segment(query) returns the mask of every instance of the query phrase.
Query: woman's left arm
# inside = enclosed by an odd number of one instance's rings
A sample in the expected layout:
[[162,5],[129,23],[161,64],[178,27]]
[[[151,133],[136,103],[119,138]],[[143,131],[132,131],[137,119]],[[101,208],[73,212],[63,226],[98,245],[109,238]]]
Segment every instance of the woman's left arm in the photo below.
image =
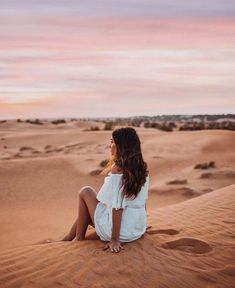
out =
[[113,222],[112,231],[112,236],[111,240],[115,241],[119,241],[120,234],[121,222],[123,210],[123,208],[117,209],[117,211],[114,207],[112,210],[112,224]]
[[[148,225],[147,223],[146,230],[152,228],[152,225]],[[147,203],[145,203],[146,216],[147,215],[148,217],[147,208]]]
[[120,234],[121,222],[123,210],[123,208],[117,209],[117,211],[114,207],[112,210],[112,233],[111,240],[104,248],[104,250],[110,247],[110,250],[113,252],[118,252],[122,249],[124,249],[121,245],[119,240]]

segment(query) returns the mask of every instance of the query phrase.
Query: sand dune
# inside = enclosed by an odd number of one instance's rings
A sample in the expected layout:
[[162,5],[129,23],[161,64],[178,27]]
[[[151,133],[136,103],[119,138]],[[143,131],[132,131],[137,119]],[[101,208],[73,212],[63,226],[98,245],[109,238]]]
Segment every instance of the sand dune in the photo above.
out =
[[103,251],[103,242],[99,240],[87,240],[82,242],[56,243],[32,245],[8,249],[0,253],[0,287],[110,287],[217,287],[231,287],[235,271],[235,267],[233,259],[234,223],[233,218],[235,194],[234,195],[235,184],[227,187],[187,201],[160,209],[151,215],[152,229],[137,241],[124,244],[124,250],[117,254],[113,254],[107,250]]
[[[102,249],[104,242],[100,241],[93,228],[89,227],[85,242],[37,244],[44,239],[61,237],[68,231],[77,214],[77,193],[82,186],[89,185],[98,191],[103,182],[103,176],[97,174],[102,168],[99,163],[109,157],[109,142],[111,131],[84,131],[91,123],[72,122],[56,125],[46,122],[43,126],[26,123],[17,123],[13,121],[0,124],[0,225],[1,229],[0,240],[1,247],[0,260],[0,287],[177,287],[231,287],[235,270],[232,258],[234,235],[234,220],[233,222],[235,179],[235,156],[234,151],[235,133],[231,131],[213,130],[174,132],[169,133],[152,129],[136,128],[141,138],[143,153],[148,164],[151,177],[148,206],[148,223],[153,226],[142,238],[135,242],[124,245],[125,250],[116,255]],[[213,161],[215,165],[206,169],[194,169],[195,165]]]

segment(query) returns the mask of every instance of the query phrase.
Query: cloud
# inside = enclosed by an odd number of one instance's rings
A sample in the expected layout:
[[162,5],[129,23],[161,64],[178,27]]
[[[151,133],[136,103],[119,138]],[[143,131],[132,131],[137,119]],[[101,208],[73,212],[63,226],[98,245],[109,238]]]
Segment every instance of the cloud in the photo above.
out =
[[[204,1],[203,12],[198,3],[203,2],[184,1],[173,2],[169,1],[124,1],[118,2],[120,7],[110,2],[100,1],[73,1],[67,2],[58,0],[58,4],[53,11],[52,1],[36,1],[24,2],[20,1],[5,1],[0,12],[0,35],[1,39],[0,56],[0,115],[15,115],[19,111],[25,115],[37,116],[58,115],[107,116],[116,115],[161,113],[187,110],[196,112],[206,110],[219,111],[223,108],[225,112],[231,110],[235,93],[235,20],[224,16],[234,13],[229,0],[224,2],[213,1],[213,7],[209,10],[212,1]],[[77,8],[84,13],[76,15]],[[160,17],[151,17],[154,13]],[[113,12],[116,17],[111,17]],[[184,15],[188,17],[178,17]],[[212,101],[212,105],[207,104]]]
[[167,0],[163,1],[157,0],[121,0],[117,1],[103,0],[88,0],[84,1],[70,0],[69,2],[65,0],[57,0],[56,3],[52,0],[31,1],[17,0],[7,0],[9,1],[0,0],[1,10],[1,14],[14,16],[19,15],[26,15],[30,14],[35,15],[59,15],[63,14],[68,15],[75,15],[79,17],[84,15],[92,17],[96,16],[103,17],[109,16],[112,17],[162,17],[166,18],[167,17],[193,17],[197,16],[208,17],[218,16],[223,17],[234,16],[235,12],[234,0],[199,0],[195,1],[189,0],[190,1],[180,0]]

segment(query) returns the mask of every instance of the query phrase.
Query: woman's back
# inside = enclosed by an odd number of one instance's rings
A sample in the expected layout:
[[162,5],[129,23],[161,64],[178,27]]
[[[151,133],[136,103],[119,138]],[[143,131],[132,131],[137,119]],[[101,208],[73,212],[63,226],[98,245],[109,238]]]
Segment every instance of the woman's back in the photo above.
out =
[[146,230],[147,220],[147,214],[145,208],[146,201],[148,197],[149,177],[147,177],[144,185],[142,186],[140,191],[134,200],[125,196],[123,198],[122,178],[123,174],[116,174],[109,172],[107,176],[105,177],[104,182],[97,195],[97,199],[100,201],[97,205],[95,216],[95,223],[96,231],[102,240],[106,241],[110,241],[111,237],[112,229],[112,208],[118,209],[123,208],[121,227],[120,232],[120,241],[125,242],[129,242],[135,240],[139,238],[144,234]]
[[133,197],[129,198],[127,197],[123,197],[123,187],[121,187],[123,174],[109,172],[107,176],[105,177],[104,182],[97,195],[97,199],[102,202],[108,206],[110,206],[113,208],[125,208],[128,204],[128,207],[135,206],[144,206],[147,199],[148,198],[149,176],[146,179],[146,183],[142,186],[140,191],[134,200],[133,201]]

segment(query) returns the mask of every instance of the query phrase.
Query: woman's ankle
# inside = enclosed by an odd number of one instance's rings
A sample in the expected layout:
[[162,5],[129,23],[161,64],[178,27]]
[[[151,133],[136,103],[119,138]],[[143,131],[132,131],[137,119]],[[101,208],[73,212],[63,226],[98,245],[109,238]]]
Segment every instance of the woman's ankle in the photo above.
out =
[[75,236],[76,237],[72,240],[77,241],[81,241],[85,240],[85,237],[83,236],[77,236],[79,235]]
[[71,235],[66,235],[63,239],[62,237],[62,241],[72,241],[74,237],[69,236]]

